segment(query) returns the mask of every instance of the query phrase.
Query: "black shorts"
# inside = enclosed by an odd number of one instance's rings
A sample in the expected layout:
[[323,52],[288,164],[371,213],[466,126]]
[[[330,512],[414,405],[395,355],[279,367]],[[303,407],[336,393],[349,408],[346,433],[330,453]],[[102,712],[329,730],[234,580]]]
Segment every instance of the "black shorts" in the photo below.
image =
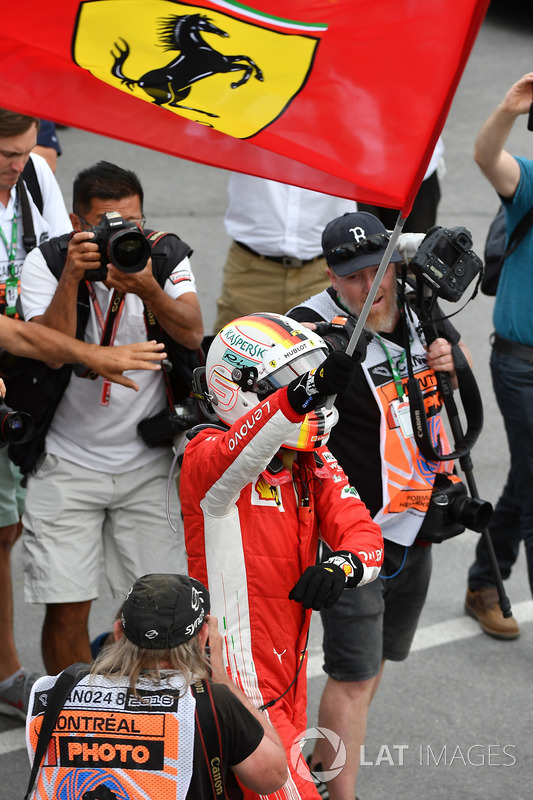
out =
[[401,661],[408,656],[428,590],[432,566],[431,547],[415,545],[407,547],[385,540],[385,555],[380,577],[362,587],[345,590],[335,605],[330,609],[321,611],[323,626],[324,671],[336,681],[360,681],[370,679],[380,672],[382,659]]

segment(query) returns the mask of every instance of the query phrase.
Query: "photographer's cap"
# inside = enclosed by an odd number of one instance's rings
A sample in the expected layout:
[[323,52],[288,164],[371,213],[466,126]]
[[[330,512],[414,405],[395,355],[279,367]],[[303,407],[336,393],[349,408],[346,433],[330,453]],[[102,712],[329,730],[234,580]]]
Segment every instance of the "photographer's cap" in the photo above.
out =
[[143,649],[170,649],[184,643],[197,634],[210,610],[209,593],[203,584],[187,575],[173,574],[148,574],[138,579],[132,586],[123,602],[121,613],[121,620],[125,636],[134,644]]
[[[350,212],[331,220],[326,226],[322,235],[322,249],[328,265],[337,276],[344,277],[364,268],[379,265],[390,238],[390,234],[380,220],[372,214],[365,212]],[[402,258],[399,252],[394,248],[390,260],[392,262],[401,262]]]

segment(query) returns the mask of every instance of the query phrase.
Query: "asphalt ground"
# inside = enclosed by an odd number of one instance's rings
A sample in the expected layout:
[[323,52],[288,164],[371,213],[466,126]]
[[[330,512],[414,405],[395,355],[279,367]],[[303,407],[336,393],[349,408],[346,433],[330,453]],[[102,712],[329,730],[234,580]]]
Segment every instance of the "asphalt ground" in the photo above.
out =
[[[357,791],[361,800],[399,799],[530,800],[533,769],[533,726],[531,713],[533,648],[533,608],[523,552],[505,587],[523,634],[513,643],[488,638],[463,611],[466,577],[478,535],[469,532],[433,548],[434,568],[430,590],[410,658],[399,664],[388,664],[372,709]],[[70,209],[72,179],[78,170],[102,158],[137,171],[145,188],[145,213],[152,227],[177,232],[194,248],[193,263],[207,333],[211,331],[223,265],[229,242],[223,226],[228,173],[73,129],[59,131],[63,151],[56,174]],[[533,12],[519,4],[493,0],[456,94],[444,131],[446,174],[441,180],[442,196],[438,222],[445,226],[463,225],[472,232],[475,249],[481,254],[487,229],[499,201],[472,160],[473,143],[480,126],[515,79],[532,69]],[[463,301],[447,308],[458,315],[453,319],[472,351],[485,409],[485,428],[471,456],[480,497],[496,502],[508,469],[507,447],[501,420],[492,392],[488,367],[493,299],[480,295],[462,309]],[[0,800],[22,798],[29,773],[22,723],[0,716]],[[22,662],[31,670],[43,670],[40,654],[40,628],[44,609],[23,603],[21,551],[17,544],[13,557],[16,640]],[[321,668],[321,629],[318,615],[312,625],[309,670],[309,727],[314,726],[324,677]],[[92,635],[108,628],[116,609],[104,584],[100,597],[94,604],[90,624]],[[516,124],[508,144],[511,152],[528,155],[533,141],[523,119]]]

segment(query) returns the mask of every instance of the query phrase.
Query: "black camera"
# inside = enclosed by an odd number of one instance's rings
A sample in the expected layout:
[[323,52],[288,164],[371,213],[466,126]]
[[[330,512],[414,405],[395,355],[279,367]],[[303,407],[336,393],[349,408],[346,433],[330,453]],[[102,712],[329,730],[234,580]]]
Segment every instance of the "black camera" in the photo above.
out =
[[493,509],[489,502],[476,498],[469,497],[465,486],[455,474],[438,473],[435,477],[435,482],[428,509],[421,528],[418,534],[418,538],[429,542],[438,543],[464,532],[465,528],[481,533],[486,530],[491,520]]
[[[337,316],[329,322],[323,321],[315,323],[315,329],[317,333],[325,342],[328,348],[329,352],[338,351],[345,352],[350,341],[356,326],[356,319],[350,315],[346,317]],[[353,357],[357,363],[361,363],[366,357],[367,345],[372,336],[367,332],[363,331],[358,340],[354,350]]]
[[421,277],[428,286],[441,298],[453,302],[458,301],[470,283],[480,272],[484,268],[481,260],[472,250],[472,238],[470,232],[461,225],[450,229],[439,227],[430,229],[420,245],[416,253],[409,263],[410,268],[416,276]]
[[7,406],[0,398],[0,448],[10,444],[21,444],[25,442],[30,438],[34,431],[34,423],[32,418],[28,413],[14,411]]
[[118,212],[106,212],[98,226],[91,228],[94,234],[94,241],[98,246],[100,254],[101,264],[98,269],[88,269],[85,274],[86,279],[92,281],[104,281],[107,275],[107,263],[111,262],[114,266],[126,273],[133,273],[141,271],[146,265],[151,255],[151,247],[144,234],[136,223],[124,220]]
[[172,410],[167,407],[154,416],[142,420],[138,423],[137,430],[144,442],[150,447],[155,447],[171,444],[175,436],[189,429],[198,423],[198,416],[196,412],[195,401],[191,398],[184,398],[181,402],[175,405]]

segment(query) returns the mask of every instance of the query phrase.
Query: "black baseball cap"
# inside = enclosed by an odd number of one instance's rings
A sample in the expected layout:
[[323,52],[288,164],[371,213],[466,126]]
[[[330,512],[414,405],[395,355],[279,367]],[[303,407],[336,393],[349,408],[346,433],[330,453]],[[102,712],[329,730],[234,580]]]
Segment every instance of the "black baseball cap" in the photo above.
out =
[[197,634],[210,610],[209,593],[202,583],[186,575],[176,574],[146,574],[134,583],[123,602],[121,613],[121,620],[125,636],[134,644],[143,649],[169,649],[184,643]]
[[[326,226],[322,235],[322,249],[328,265],[336,275],[343,277],[370,266],[375,266],[379,264],[389,241],[390,235],[381,221],[372,214],[365,212],[350,212],[331,220]],[[401,262],[402,258],[399,252],[394,248],[390,260],[392,262]]]

